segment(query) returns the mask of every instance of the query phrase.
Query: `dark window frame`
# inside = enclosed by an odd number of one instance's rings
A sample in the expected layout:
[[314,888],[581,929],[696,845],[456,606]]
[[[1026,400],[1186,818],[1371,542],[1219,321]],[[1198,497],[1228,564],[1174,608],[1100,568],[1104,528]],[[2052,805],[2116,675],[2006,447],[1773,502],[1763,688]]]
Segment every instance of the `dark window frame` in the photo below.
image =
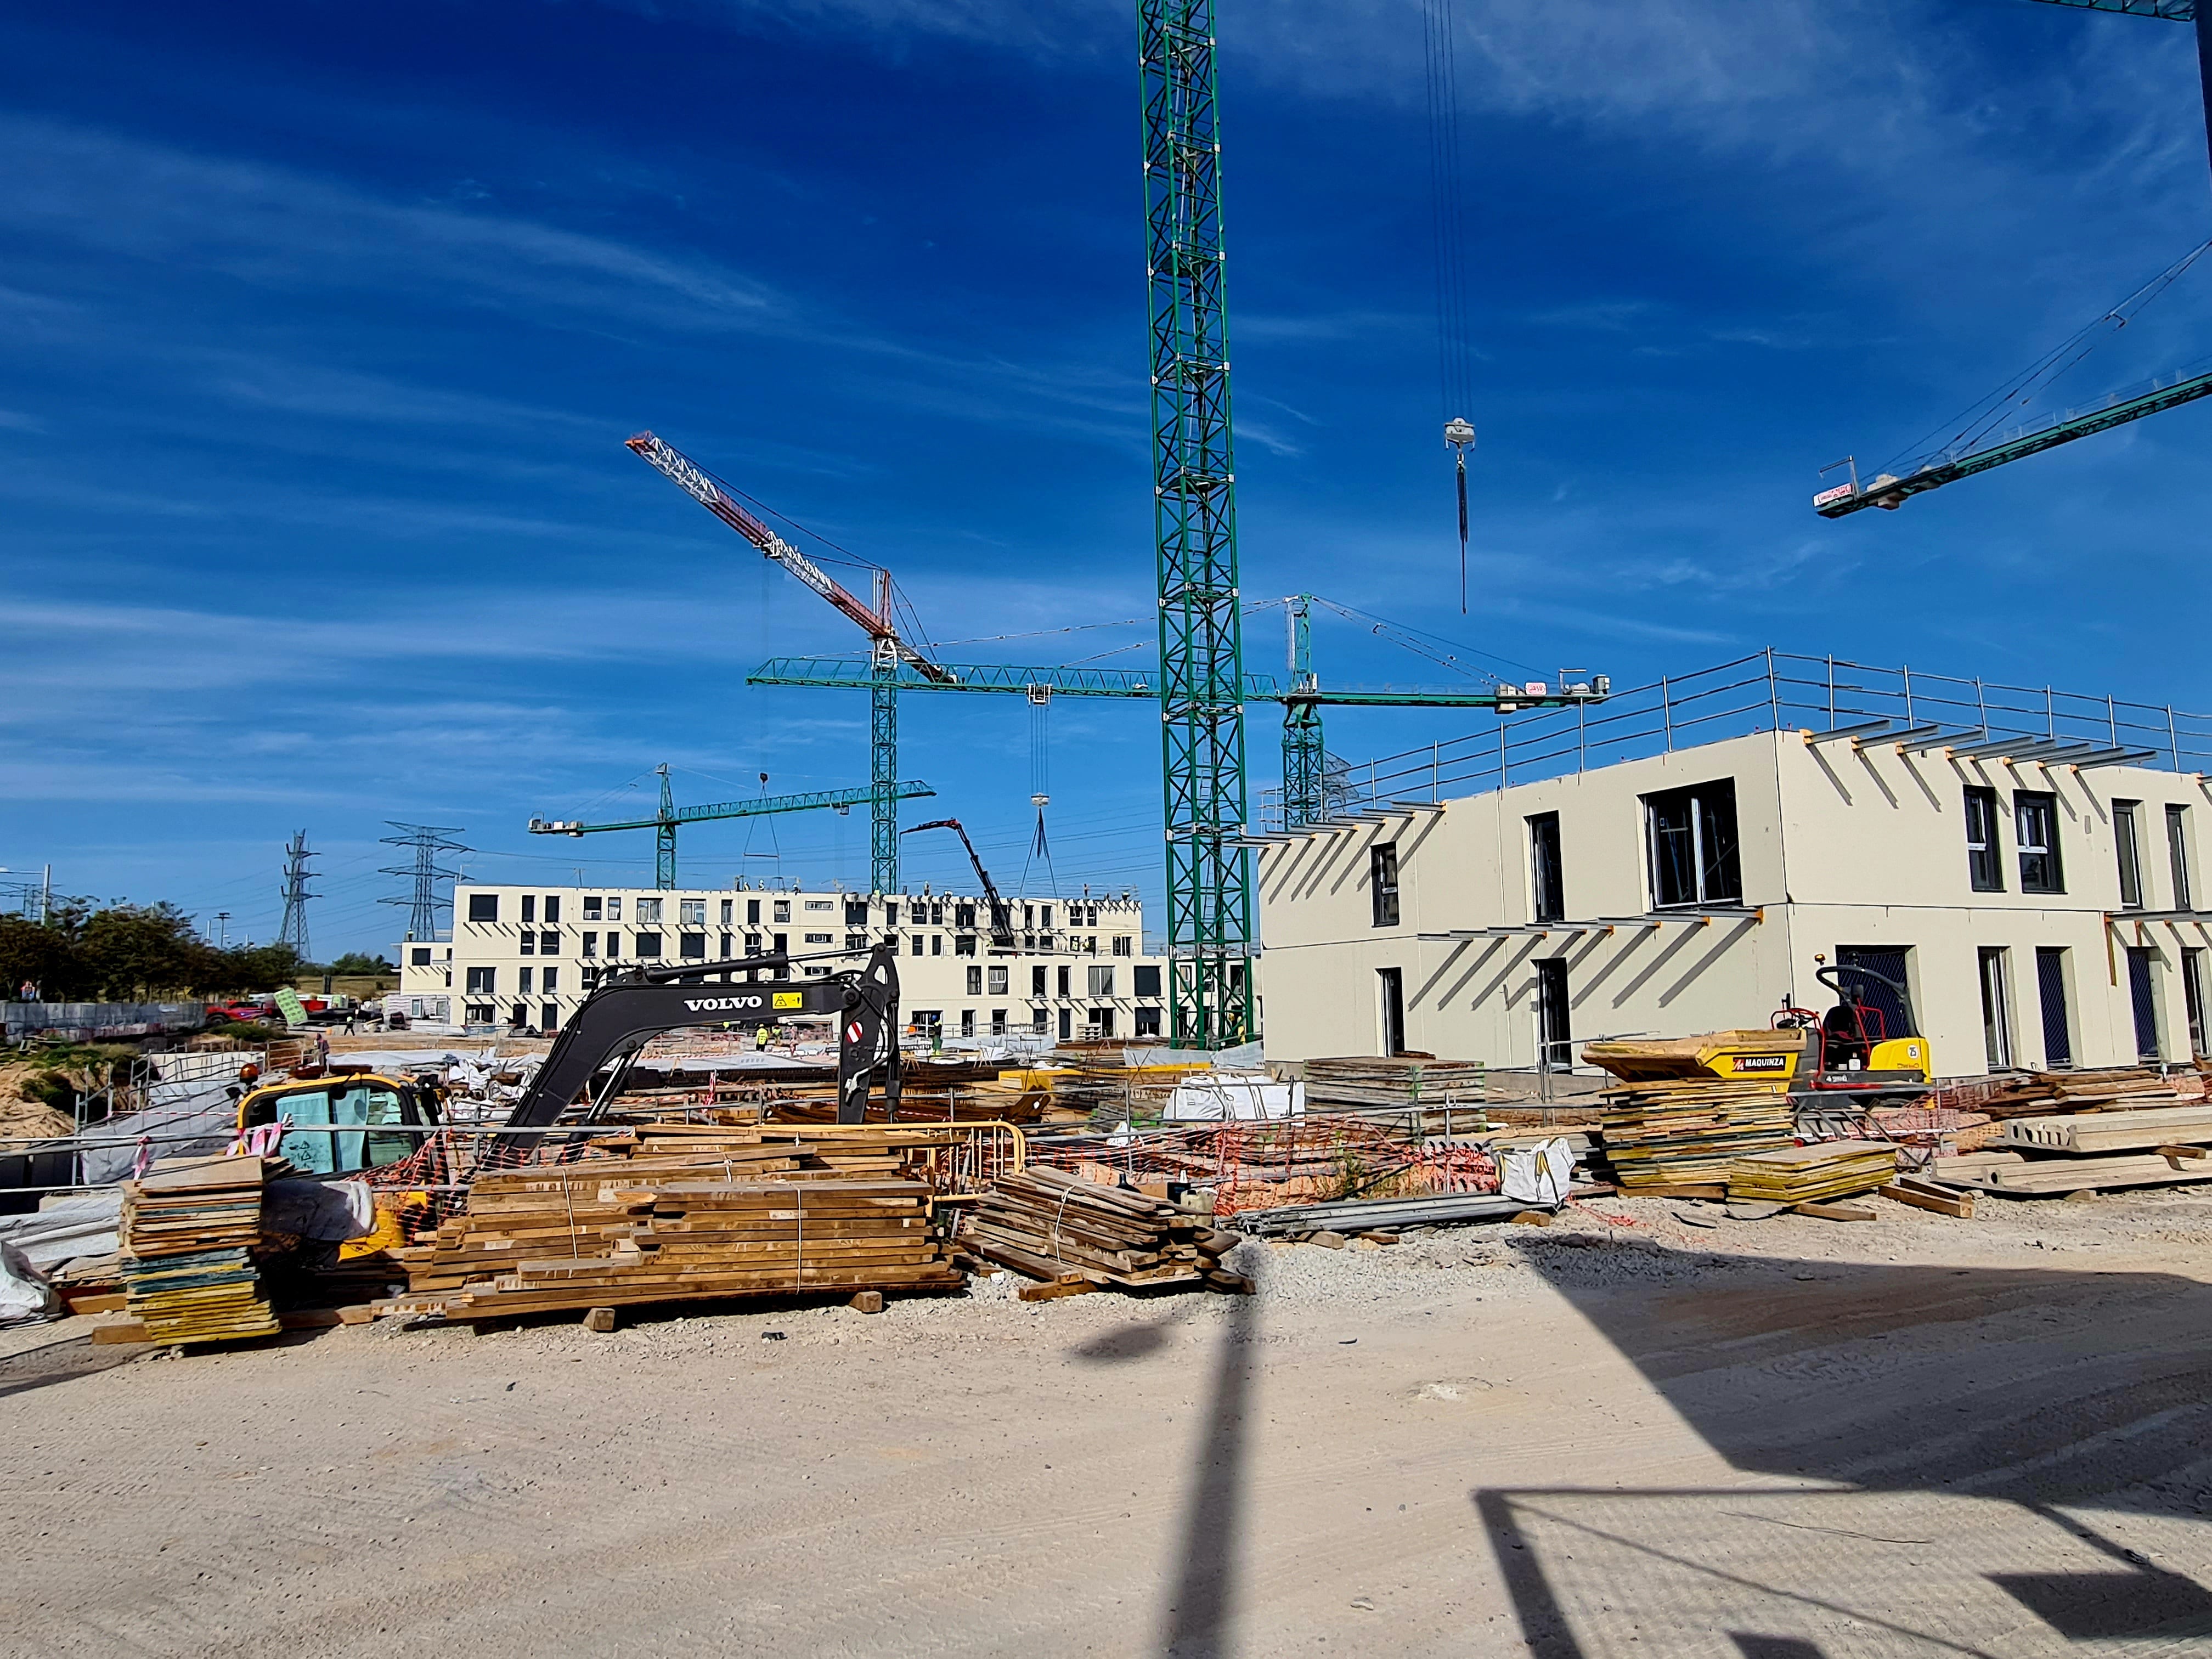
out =
[[1372,926],[1380,927],[1401,926],[1402,910],[1401,893],[1401,872],[1395,842],[1382,843],[1370,848],[1370,888]]
[[1742,902],[1743,889],[1735,785],[1732,776],[1642,796],[1645,823],[1651,902],[1653,909],[1683,908]]
[[495,923],[499,920],[499,896],[495,893],[472,892],[468,896],[468,921],[473,923],[487,922]]
[[2120,906],[2124,909],[2145,908],[2145,886],[2143,878],[2139,800],[2112,800],[2112,813]]
[[2000,845],[2000,814],[1997,789],[1989,786],[1966,786],[1964,790],[1964,819],[1971,889],[1978,892],[2004,892],[2002,850]]
[[[2057,797],[2054,792],[2014,791],[2013,799],[2014,832],[2022,893],[2063,895],[2065,891],[2063,857],[2058,830]],[[2040,818],[2040,831],[2031,826],[2031,818]]]
[[2170,877],[2172,887],[2172,908],[2178,910],[2193,909],[2193,878],[2190,863],[2187,832],[2187,805],[2168,802],[2164,808]]
[[1561,855],[1559,813],[1556,811],[1530,815],[1526,820],[1528,835],[1533,921],[1540,923],[1565,921],[1566,914]]

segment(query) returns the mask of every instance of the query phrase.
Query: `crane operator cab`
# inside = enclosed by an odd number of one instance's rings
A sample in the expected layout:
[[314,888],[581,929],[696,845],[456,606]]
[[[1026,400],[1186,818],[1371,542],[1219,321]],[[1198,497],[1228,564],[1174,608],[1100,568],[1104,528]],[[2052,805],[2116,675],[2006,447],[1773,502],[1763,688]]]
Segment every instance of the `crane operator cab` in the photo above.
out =
[[337,1068],[314,1079],[289,1078],[246,1091],[239,1100],[237,1132],[289,1121],[275,1150],[304,1175],[340,1176],[397,1163],[417,1150],[425,1138],[419,1131],[440,1123],[439,1091],[433,1084],[367,1070]]

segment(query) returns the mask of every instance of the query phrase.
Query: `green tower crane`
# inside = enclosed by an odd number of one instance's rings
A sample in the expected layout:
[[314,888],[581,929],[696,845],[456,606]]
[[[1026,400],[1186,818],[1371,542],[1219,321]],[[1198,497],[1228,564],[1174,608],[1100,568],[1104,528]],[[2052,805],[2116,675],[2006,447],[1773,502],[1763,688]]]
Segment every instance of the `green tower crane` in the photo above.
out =
[[[756,799],[680,808],[674,805],[667,764],[656,768],[659,781],[659,807],[653,817],[599,823],[532,817],[528,825],[530,834],[577,836],[592,833],[651,829],[656,832],[656,888],[665,891],[676,888],[676,836],[679,823],[757,817],[828,808],[843,814],[854,805],[873,805],[884,793],[872,784],[869,787],[781,796],[764,796]],[[893,781],[888,792],[891,800],[933,796],[936,792],[922,781]]]

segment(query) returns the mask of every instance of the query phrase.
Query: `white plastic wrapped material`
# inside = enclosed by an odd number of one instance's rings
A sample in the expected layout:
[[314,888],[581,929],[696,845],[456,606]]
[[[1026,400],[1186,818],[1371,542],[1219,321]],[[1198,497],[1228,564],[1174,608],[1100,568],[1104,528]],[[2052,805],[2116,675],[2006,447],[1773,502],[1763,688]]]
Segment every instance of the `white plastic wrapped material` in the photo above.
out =
[[61,1298],[18,1248],[10,1244],[0,1244],[0,1328],[7,1328],[58,1318],[64,1310]]
[[1263,1074],[1247,1076],[1197,1076],[1176,1086],[1171,1093],[1162,1115],[1165,1120],[1179,1121],[1212,1121],[1234,1120],[1274,1120],[1302,1116],[1305,1109],[1304,1085],[1298,1082],[1275,1082]]
[[1571,1186],[1575,1158],[1571,1142],[1564,1138],[1554,1138],[1529,1147],[1504,1150],[1500,1158],[1500,1190],[1504,1196],[1534,1206],[1556,1207],[1565,1200]]

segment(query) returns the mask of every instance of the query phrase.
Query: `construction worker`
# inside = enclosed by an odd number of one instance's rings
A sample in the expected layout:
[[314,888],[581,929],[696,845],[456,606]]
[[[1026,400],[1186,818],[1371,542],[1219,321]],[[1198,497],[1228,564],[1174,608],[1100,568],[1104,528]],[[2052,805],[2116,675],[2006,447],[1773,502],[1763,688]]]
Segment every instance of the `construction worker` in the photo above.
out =
[[251,1061],[240,1066],[235,1082],[227,1087],[227,1094],[233,1102],[236,1102],[257,1085],[260,1076],[259,1067]]

